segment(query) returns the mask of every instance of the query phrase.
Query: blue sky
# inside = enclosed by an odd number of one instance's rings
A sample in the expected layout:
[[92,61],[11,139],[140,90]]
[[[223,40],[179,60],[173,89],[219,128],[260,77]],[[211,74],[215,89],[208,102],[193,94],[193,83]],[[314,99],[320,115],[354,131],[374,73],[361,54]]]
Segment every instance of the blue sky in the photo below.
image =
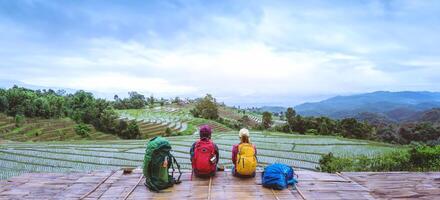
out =
[[440,91],[440,1],[227,1],[98,1],[0,0],[0,79],[21,81],[27,84],[44,86],[85,89],[102,94],[124,94],[128,91],[136,90],[147,95],[195,97],[210,93],[229,104],[242,105],[293,105],[306,101],[314,101],[331,96],[385,90],[417,90]]

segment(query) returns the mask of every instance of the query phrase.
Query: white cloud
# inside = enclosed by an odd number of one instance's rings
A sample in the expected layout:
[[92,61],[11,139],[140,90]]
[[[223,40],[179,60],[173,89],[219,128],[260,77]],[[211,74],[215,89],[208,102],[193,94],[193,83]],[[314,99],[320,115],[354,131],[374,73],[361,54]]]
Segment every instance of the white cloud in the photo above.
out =
[[[436,58],[439,52],[435,45],[438,41],[436,14],[439,7],[431,4],[410,5],[413,1],[403,3],[375,1],[366,4],[319,1],[308,3],[262,1],[249,6],[240,4],[228,5],[218,4],[215,10],[201,2],[195,4],[171,5],[153,4],[144,8],[104,4],[110,8],[104,13],[98,13],[86,5],[71,8],[67,18],[62,11],[63,3],[58,4],[61,14],[46,12],[55,15],[39,17],[35,9],[29,16],[37,16],[35,21],[21,22],[17,19],[0,20],[0,53],[0,78],[16,79],[27,83],[47,86],[68,87],[113,93],[122,93],[133,90],[167,96],[196,96],[211,93],[220,98],[234,103],[245,102],[276,103],[294,104],[316,96],[385,90],[438,90],[439,60],[420,57],[425,54]],[[85,19],[83,23],[71,19]],[[51,18],[60,20],[47,22]],[[97,2],[96,6],[105,6]]]
[[56,77],[48,78],[31,78],[26,80],[25,83],[46,86],[55,86],[69,88],[78,88],[91,91],[96,91],[108,93],[124,93],[128,91],[137,91],[146,94],[159,94],[168,96],[186,94],[196,91],[197,89],[191,86],[179,85],[174,85],[168,81],[160,78],[138,77],[115,73],[102,73],[100,74],[91,74],[75,77],[62,77],[54,78]]
[[272,47],[265,44],[251,41],[233,44],[223,44],[213,41],[206,47],[201,44],[193,47],[185,45],[170,49],[155,49],[149,48],[137,42],[123,42],[105,39],[91,41],[92,47],[84,54],[78,57],[58,57],[44,60],[53,66],[58,66],[62,69],[69,69],[76,73],[79,69],[81,71],[74,76],[54,76],[50,78],[31,78],[23,81],[31,84],[48,85],[54,85],[73,88],[79,88],[104,92],[119,92],[135,90],[141,92],[172,96],[176,95],[197,96],[206,93],[211,93],[225,99],[243,98],[258,95],[263,99],[270,99],[271,96],[296,94],[302,96],[319,93],[325,94],[330,92],[361,91],[372,86],[379,87],[393,83],[393,78],[377,69],[372,62],[357,56],[340,53],[330,53],[319,51],[304,50],[300,51],[278,51]]

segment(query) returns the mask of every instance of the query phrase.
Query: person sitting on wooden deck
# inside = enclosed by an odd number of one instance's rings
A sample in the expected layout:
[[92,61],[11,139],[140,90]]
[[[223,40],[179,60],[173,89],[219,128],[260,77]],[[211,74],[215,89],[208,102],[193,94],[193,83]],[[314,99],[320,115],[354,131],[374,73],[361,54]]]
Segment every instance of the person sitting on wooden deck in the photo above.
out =
[[257,151],[255,145],[251,144],[249,139],[250,135],[248,129],[243,128],[239,132],[240,143],[233,145],[232,152],[232,161],[234,165],[232,172],[233,175],[239,177],[254,177],[256,169],[257,163]]
[[204,125],[199,128],[200,139],[194,142],[190,150],[192,169],[196,176],[203,177],[210,177],[215,175],[217,169],[217,165],[219,160],[219,151],[217,145],[211,140],[212,128],[208,125]]

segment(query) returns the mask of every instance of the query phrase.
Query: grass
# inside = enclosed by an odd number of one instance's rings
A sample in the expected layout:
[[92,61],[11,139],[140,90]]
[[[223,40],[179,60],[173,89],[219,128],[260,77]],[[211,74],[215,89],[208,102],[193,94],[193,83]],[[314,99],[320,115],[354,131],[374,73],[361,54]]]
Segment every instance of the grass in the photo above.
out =
[[[60,141],[42,142],[9,142],[0,144],[0,168],[5,169],[0,172],[0,178],[6,178],[28,172],[68,172],[115,169],[126,166],[141,167],[147,140],[110,140],[106,141],[88,140],[76,140],[67,142]],[[386,145],[362,140],[351,140],[328,136],[309,136],[267,132],[251,132],[251,140],[257,147],[259,167],[276,162],[288,164],[298,169],[315,170],[322,155],[331,151],[338,155],[351,156],[363,155],[370,156],[380,155],[385,152],[390,152],[403,147]],[[168,137],[173,149],[173,153],[183,168],[190,169],[189,150],[198,135],[191,135]],[[229,168],[233,165],[230,160],[232,145],[238,143],[238,134],[234,132],[215,132],[212,139],[218,144],[221,158],[219,162]],[[195,122],[206,122],[200,119]]]

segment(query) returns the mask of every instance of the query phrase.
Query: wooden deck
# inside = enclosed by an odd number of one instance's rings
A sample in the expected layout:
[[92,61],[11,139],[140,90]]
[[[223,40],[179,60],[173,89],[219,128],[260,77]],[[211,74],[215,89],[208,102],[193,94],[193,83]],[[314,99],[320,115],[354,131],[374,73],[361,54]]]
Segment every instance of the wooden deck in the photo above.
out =
[[0,182],[0,200],[7,199],[102,199],[211,199],[322,199],[390,199],[394,198],[407,199],[440,199],[440,172],[434,173],[353,173],[331,174],[307,171],[296,171],[299,175],[299,183],[296,190],[291,188],[289,190],[275,191],[261,187],[260,174],[250,179],[241,179],[234,177],[228,172],[219,172],[216,177],[211,179],[190,178],[191,173],[187,172],[182,175],[182,183],[159,193],[150,192],[143,184],[144,179],[140,180],[141,174],[140,170],[136,170],[131,174],[125,175],[120,171],[111,172],[105,171],[86,173],[54,174],[26,174]]

